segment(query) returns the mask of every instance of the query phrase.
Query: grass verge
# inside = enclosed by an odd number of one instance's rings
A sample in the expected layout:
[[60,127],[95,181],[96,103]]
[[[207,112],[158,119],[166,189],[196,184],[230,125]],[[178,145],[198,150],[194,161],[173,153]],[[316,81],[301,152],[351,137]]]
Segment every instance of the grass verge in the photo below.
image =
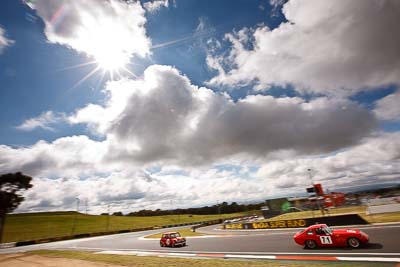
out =
[[94,215],[89,215],[72,212],[48,212],[44,213],[39,213],[13,214],[7,215],[2,242],[12,242],[64,236],[75,234],[94,233],[99,232],[130,229],[187,223],[197,222],[234,217],[244,216],[248,213],[241,213],[214,215],[178,215],[156,216],[141,217]]
[[[71,212],[55,212],[7,215],[2,242],[12,242],[64,236],[75,234],[92,233],[108,231],[122,230],[185,223],[244,216],[254,213],[254,211],[246,213],[241,213],[214,215],[176,215],[158,216],[140,217],[87,215]],[[358,206],[354,207],[348,207],[331,209],[330,214],[357,213],[371,223],[388,222],[400,222],[400,212],[370,215],[366,215],[366,206]],[[301,219],[309,217],[313,217],[313,212],[309,211],[286,213],[269,220]],[[314,211],[314,216],[320,216],[320,211]],[[73,230],[75,222],[75,228],[73,232]]]
[[[258,267],[312,267],[335,266],[368,267],[378,266],[377,263],[327,262],[309,262],[287,261],[275,261],[271,260],[265,261],[228,260],[218,259],[189,259],[183,258],[155,257],[151,257],[116,255],[95,254],[90,252],[62,251],[50,251],[45,250],[41,251],[26,252],[33,255],[39,255],[49,257],[60,257],[64,258],[75,259],[119,265],[141,267],[154,267],[158,266],[171,267],[184,267],[188,266],[215,267],[247,267],[251,266]],[[385,267],[396,266],[392,263],[390,264],[380,263],[379,266]]]

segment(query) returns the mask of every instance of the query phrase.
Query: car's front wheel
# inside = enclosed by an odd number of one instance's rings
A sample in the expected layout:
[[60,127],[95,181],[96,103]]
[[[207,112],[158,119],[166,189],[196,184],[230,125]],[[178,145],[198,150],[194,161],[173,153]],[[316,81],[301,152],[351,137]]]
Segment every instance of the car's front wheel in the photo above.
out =
[[313,249],[317,247],[317,245],[315,241],[313,240],[306,240],[305,243],[305,247],[311,249]]
[[352,248],[359,248],[361,244],[359,240],[357,238],[353,237],[352,237],[348,239],[347,242],[348,246]]
[[163,247],[164,247],[164,245],[161,241],[160,243],[160,246]]

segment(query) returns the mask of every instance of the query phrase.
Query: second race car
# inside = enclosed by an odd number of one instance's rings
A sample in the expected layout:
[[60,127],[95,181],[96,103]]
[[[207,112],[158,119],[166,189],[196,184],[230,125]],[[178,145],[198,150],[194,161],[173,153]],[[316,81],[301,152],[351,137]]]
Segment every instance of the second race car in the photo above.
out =
[[181,247],[186,246],[186,240],[185,238],[181,236],[179,232],[170,232],[162,234],[162,236],[160,240],[160,246],[163,247],[168,246],[170,247],[183,246]]

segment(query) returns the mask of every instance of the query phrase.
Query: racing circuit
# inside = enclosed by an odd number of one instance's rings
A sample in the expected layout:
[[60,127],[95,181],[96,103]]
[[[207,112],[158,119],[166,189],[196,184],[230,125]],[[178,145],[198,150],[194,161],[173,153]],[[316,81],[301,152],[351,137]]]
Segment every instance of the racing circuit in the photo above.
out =
[[[400,224],[388,224],[347,227],[361,229],[370,236],[370,245],[358,249],[340,248],[319,248],[312,250],[304,248],[294,243],[292,235],[300,229],[248,230],[219,230],[216,225],[200,228],[198,232],[206,233],[206,236],[192,237],[187,237],[187,246],[180,248],[160,248],[159,239],[145,239],[144,236],[158,233],[163,230],[154,230],[96,237],[64,241],[20,247],[1,249],[0,253],[12,253],[46,249],[92,251],[103,253],[125,254],[132,255],[158,255],[168,253],[168,256],[181,256],[196,255],[202,257],[213,257],[228,258],[225,254],[238,258],[261,259],[279,255],[287,259],[305,258],[320,257],[348,257],[348,260],[352,259],[370,261],[383,261],[400,262],[400,248],[399,244],[400,230]],[[179,228],[163,229],[164,231],[179,230]]]

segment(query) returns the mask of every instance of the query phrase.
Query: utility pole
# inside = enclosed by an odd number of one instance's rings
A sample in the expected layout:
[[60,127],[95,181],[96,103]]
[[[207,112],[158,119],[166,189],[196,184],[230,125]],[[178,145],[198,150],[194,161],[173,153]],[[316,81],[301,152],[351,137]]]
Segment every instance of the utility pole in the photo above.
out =
[[319,199],[319,196],[315,189],[314,182],[312,176],[312,169],[310,168],[309,167],[308,171],[312,187],[313,187],[316,198],[317,205],[319,210],[321,211],[322,215],[324,215],[324,214],[321,207]]
[[221,220],[221,206],[222,206],[219,202],[219,200],[217,200],[217,206],[216,204],[217,208],[217,212],[219,216],[219,220]]
[[110,223],[110,204],[108,204],[107,207],[107,226],[106,224],[107,231],[109,231]]
[[85,202],[85,213],[88,214],[88,199],[86,199]]
[[79,197],[76,197],[76,212],[73,220],[72,233],[73,236],[76,230],[76,226],[77,216],[79,212],[79,207],[80,201]]

